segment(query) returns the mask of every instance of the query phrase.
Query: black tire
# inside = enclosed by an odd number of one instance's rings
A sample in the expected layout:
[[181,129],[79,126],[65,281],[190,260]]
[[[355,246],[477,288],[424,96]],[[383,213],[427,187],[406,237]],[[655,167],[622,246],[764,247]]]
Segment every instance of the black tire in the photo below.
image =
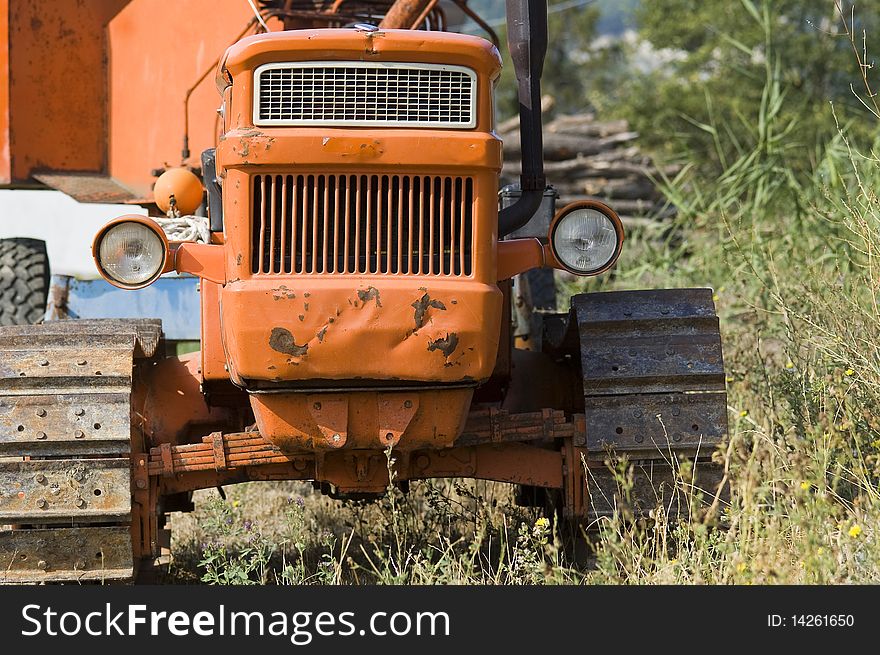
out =
[[45,313],[50,280],[50,272],[48,256],[45,242],[37,239],[22,238],[0,239],[0,326],[34,324],[41,320]]

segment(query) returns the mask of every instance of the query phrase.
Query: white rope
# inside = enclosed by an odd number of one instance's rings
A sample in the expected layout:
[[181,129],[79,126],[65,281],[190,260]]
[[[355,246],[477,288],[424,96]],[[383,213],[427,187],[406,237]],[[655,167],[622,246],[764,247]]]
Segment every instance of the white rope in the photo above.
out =
[[207,217],[197,216],[192,215],[190,216],[184,216],[164,218],[158,217],[154,219],[162,228],[166,235],[169,241],[181,241],[203,243],[210,243],[210,237],[209,225]]

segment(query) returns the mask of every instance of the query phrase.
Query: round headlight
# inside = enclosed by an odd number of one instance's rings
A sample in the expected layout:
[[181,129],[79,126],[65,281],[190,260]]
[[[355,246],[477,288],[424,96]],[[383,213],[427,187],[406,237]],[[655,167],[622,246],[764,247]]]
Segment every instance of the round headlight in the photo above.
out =
[[609,268],[618,258],[623,237],[623,229],[619,219],[610,209],[598,203],[579,203],[578,206],[563,209],[553,226],[550,240],[553,252],[560,264],[572,272],[582,275],[597,274]]
[[109,281],[123,287],[134,288],[145,286],[161,275],[165,262],[167,251],[166,242],[155,229],[142,222],[136,221],[122,221],[110,226],[100,236],[95,249],[96,260],[101,271]]

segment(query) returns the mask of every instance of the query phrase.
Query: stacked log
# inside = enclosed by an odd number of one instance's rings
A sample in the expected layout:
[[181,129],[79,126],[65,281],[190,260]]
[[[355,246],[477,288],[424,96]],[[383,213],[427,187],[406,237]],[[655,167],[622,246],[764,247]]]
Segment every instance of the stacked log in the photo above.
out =
[[[626,120],[597,121],[592,114],[562,115],[544,125],[544,149],[545,173],[549,183],[555,187],[560,196],[557,206],[583,199],[597,199],[607,203],[631,226],[650,226],[674,215],[675,209],[667,204],[656,187],[655,181],[664,175],[673,177],[679,170],[675,167],[657,168],[649,158],[641,152],[636,144],[638,134],[630,130]],[[518,118],[514,118],[499,124],[498,131],[503,141],[504,163],[502,173],[502,184],[518,183],[521,170],[521,155]]]

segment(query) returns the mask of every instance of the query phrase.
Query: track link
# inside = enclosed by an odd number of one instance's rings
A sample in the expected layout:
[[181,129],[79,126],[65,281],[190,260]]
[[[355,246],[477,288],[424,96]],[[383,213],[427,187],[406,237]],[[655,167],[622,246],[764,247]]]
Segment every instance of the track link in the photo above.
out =
[[[154,357],[161,343],[161,322],[141,320],[82,320],[0,328],[0,583],[27,584],[50,582],[124,582],[133,579],[136,569],[132,533],[132,450],[131,397],[134,363]],[[135,451],[143,452],[142,445],[135,440]]]

